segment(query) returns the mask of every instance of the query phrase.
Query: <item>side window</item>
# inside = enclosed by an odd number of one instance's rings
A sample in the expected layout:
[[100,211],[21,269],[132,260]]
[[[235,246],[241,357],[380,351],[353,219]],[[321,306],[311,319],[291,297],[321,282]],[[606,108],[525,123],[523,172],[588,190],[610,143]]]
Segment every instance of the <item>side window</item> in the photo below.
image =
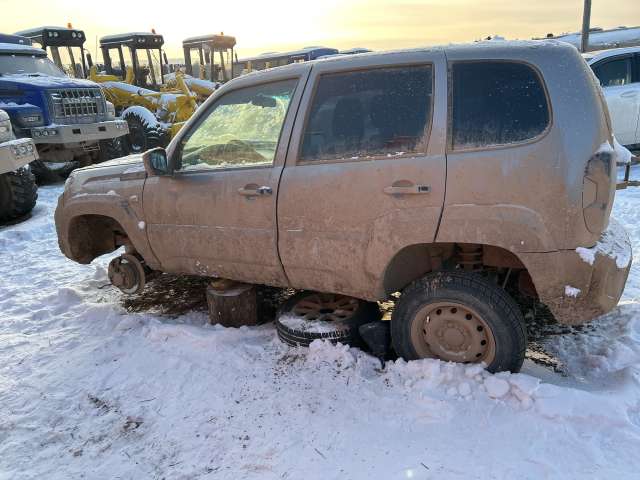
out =
[[594,67],[594,73],[599,80],[602,87],[627,85],[632,82],[632,58],[630,57],[611,60],[600,64]]
[[493,145],[501,145],[523,141],[536,137],[545,130],[550,120],[550,115],[545,90],[538,75],[531,67],[522,63],[498,61],[453,63],[451,80],[452,96],[451,110],[452,128],[452,148],[475,148]]
[[307,161],[368,157],[378,155],[396,155],[424,150],[426,128],[431,117],[432,69],[430,65],[390,68],[380,68],[364,71],[321,75],[304,131],[300,160]]
[[182,142],[180,170],[194,170],[269,165],[273,163],[281,131],[291,98],[298,80],[287,80],[235,90],[222,96],[213,106],[204,119],[200,121]]

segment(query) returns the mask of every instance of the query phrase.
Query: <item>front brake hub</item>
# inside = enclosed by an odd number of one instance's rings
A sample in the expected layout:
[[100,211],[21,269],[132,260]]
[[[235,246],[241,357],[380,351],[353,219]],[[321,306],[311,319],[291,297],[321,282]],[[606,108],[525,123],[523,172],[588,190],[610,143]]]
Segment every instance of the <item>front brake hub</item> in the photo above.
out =
[[144,287],[145,283],[145,275],[144,268],[140,260],[133,255],[125,254],[111,260],[108,270],[108,275],[110,282],[124,293],[129,294],[139,293]]

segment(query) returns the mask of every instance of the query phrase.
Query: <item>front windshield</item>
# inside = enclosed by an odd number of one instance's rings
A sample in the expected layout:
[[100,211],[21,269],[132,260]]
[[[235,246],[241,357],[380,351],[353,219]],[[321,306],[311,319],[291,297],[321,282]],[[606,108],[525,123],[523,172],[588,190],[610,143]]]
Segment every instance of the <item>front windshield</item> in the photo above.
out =
[[52,61],[45,57],[41,57],[32,55],[14,54],[0,54],[0,75],[9,75],[13,74],[24,75],[47,75],[57,77],[65,77],[65,73],[56,66]]

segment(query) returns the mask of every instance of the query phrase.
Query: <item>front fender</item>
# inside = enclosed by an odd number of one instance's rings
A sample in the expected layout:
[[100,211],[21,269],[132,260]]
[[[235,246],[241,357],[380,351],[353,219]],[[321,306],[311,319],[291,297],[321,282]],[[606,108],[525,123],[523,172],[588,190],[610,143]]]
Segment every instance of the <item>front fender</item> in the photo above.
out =
[[121,182],[118,193],[112,190],[105,193],[83,193],[70,194],[66,191],[59,199],[55,215],[57,233],[60,249],[67,257],[75,261],[80,261],[77,255],[73,254],[72,242],[82,245],[83,239],[77,237],[81,234],[73,229],[74,220],[86,215],[101,216],[113,219],[122,227],[136,251],[142,256],[150,268],[157,268],[161,265],[152,250],[147,237],[142,206],[142,189],[122,186],[128,182]]

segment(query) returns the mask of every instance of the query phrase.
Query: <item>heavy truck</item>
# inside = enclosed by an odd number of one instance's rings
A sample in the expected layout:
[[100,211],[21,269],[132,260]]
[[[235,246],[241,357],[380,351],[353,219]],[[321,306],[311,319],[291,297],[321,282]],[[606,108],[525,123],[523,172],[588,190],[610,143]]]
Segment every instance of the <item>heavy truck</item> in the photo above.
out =
[[15,220],[28,214],[35,205],[37,197],[37,186],[33,175],[30,170],[29,164],[38,158],[36,146],[30,138],[15,139],[13,133],[9,115],[4,111],[0,109],[0,223]]
[[32,162],[31,169],[40,183],[55,181],[65,177],[74,168],[121,156],[118,142],[113,140],[128,134],[127,122],[115,118],[115,109],[105,98],[99,86],[95,83],[87,80],[68,77],[65,72],[49,59],[45,51],[32,45],[30,40],[25,37],[13,35],[0,35],[0,107],[9,115],[14,133],[17,138],[32,138],[36,146],[39,159]]

